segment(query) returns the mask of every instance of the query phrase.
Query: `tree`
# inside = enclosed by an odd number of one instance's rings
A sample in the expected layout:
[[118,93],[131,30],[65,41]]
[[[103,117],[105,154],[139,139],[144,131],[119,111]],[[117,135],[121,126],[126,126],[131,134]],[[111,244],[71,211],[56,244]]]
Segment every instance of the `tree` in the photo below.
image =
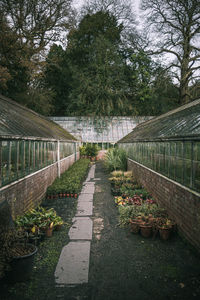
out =
[[45,62],[44,76],[43,81],[44,85],[48,90],[52,92],[53,96],[52,103],[53,107],[53,115],[61,116],[65,114],[69,114],[69,93],[71,89],[72,73],[69,64],[69,59],[66,51],[60,46],[55,44],[51,46],[51,47]]
[[41,113],[48,114],[52,109],[52,103],[53,92],[40,85],[38,78],[42,72],[44,63],[44,56],[46,47],[54,41],[61,42],[64,28],[66,32],[72,17],[72,11],[70,7],[72,0],[1,0],[0,3],[0,78],[1,79],[0,86],[3,94],[8,96],[25,105]]
[[8,23],[4,17],[0,13],[0,32],[4,33],[0,35],[0,92],[5,95],[15,98],[15,95],[25,93],[28,87],[28,82],[30,78],[30,75],[28,66],[23,58],[26,54],[26,47],[22,47],[18,41],[18,37],[14,31],[8,26]]
[[46,46],[53,41],[57,41],[61,39],[61,29],[68,27],[68,21],[67,17],[69,17],[70,7],[72,0],[5,0],[0,0],[0,10],[4,15],[9,23],[10,28],[14,30],[18,37],[19,42],[23,45],[25,45],[30,49],[29,58],[45,49]]
[[68,49],[73,77],[72,84],[72,90],[70,94],[70,110],[77,114],[88,114],[107,115],[124,114],[127,110],[127,102],[124,91],[126,90],[126,84],[124,76],[124,67],[125,63],[120,52],[120,34],[122,29],[122,25],[118,25],[115,17],[106,12],[100,11],[92,15],[86,15],[80,23],[78,29],[71,32],[69,36],[69,42]]
[[156,69],[154,72],[154,78],[151,84],[151,102],[149,106],[149,110],[151,115],[159,115],[167,112],[179,106],[179,102],[178,98],[179,94],[178,92],[178,88],[173,82],[171,75],[168,70],[166,70],[161,66],[157,65]]
[[108,12],[115,17],[116,21],[117,21],[118,25],[123,23],[123,29],[130,30],[130,29],[134,29],[135,21],[134,6],[132,5],[132,1],[128,0],[86,0],[82,8],[81,15],[82,13],[82,19],[85,15],[90,14],[94,14],[100,11],[104,12]]
[[159,40],[156,45],[156,50],[150,51],[153,54],[167,53],[173,55],[176,59],[167,67],[178,70],[175,75],[179,82],[179,100],[181,104],[186,103],[190,101],[189,85],[192,79],[200,74],[196,75],[196,71],[200,69],[199,63],[200,59],[200,48],[197,44],[200,31],[200,2],[197,0],[142,0],[142,9],[148,12],[148,26],[152,26],[153,30],[158,33],[158,39],[154,36],[154,40]]

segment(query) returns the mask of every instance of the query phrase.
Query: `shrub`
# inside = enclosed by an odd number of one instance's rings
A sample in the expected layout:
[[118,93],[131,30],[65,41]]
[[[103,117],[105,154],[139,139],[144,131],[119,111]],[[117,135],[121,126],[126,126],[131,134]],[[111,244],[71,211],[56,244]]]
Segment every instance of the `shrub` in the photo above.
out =
[[127,158],[126,153],[123,149],[117,148],[112,148],[111,150],[110,148],[106,154],[105,159],[105,165],[108,170],[108,171],[113,172],[111,171],[121,170],[125,171],[127,168]]
[[85,151],[87,156],[89,157],[93,157],[97,156],[98,152],[98,150],[99,150],[97,145],[93,144],[88,144],[90,143],[86,144]]
[[79,148],[81,158],[83,156],[86,156],[86,146],[80,146]]

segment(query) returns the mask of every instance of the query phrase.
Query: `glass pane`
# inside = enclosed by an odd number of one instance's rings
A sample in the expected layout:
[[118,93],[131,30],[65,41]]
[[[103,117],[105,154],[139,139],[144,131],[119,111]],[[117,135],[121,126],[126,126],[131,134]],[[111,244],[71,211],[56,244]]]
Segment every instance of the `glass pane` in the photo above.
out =
[[200,192],[200,142],[195,142],[194,145],[194,149],[193,147],[194,152],[193,169],[194,182],[193,183],[193,188],[199,192]]
[[192,173],[190,172],[192,171],[191,164],[191,155],[192,143],[190,142],[184,142],[184,184],[187,186],[191,186]]
[[176,181],[181,182],[179,183],[183,183],[183,172],[184,174],[183,169],[184,171],[183,164],[183,142],[177,142],[176,145]]
[[10,164],[10,181],[12,181],[16,179],[17,179],[17,141],[11,141],[10,144],[11,157]]
[[2,141],[2,158],[1,173],[2,181],[2,185],[4,185],[9,182],[9,151],[10,147],[9,146],[9,142],[7,141]]
[[19,150],[18,165],[18,177],[20,178],[24,176],[25,172],[25,162],[24,158],[25,150],[25,141],[21,141],[17,142],[19,143]]
[[176,153],[176,144],[177,143],[173,142],[168,143],[170,144],[170,154],[169,159],[170,163],[169,172],[169,176],[171,179],[175,179],[176,162],[175,151]]

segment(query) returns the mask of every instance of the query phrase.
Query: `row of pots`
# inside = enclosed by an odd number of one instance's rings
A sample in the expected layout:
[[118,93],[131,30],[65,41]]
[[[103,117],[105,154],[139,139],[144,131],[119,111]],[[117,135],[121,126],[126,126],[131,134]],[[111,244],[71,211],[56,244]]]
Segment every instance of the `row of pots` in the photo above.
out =
[[159,231],[160,238],[163,240],[167,240],[170,238],[171,232],[175,230],[175,224],[167,225],[160,226],[152,223],[147,223],[141,222],[137,220],[130,220],[130,229],[132,233],[136,234],[140,233],[143,237],[147,238],[152,236],[155,237],[158,233]]
[[55,194],[49,194],[45,197],[48,199],[52,199],[61,198],[59,199],[64,198],[70,198],[68,197],[73,198],[77,198],[78,196],[78,194],[76,193],[72,194],[74,193],[57,193]]

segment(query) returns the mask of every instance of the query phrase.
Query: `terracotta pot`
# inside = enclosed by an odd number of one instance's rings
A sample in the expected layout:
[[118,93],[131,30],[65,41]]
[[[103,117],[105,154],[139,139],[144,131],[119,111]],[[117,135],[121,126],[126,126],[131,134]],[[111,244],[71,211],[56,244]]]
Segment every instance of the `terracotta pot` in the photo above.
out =
[[53,232],[53,228],[47,228],[45,232],[47,237],[51,237]]
[[143,224],[145,225],[140,224],[140,231],[142,236],[146,238],[150,237],[152,233],[152,226],[151,225],[147,225]]
[[138,233],[140,228],[138,222],[136,221],[130,221],[131,231],[132,233],[137,234]]
[[171,232],[172,228],[173,227],[169,227],[163,228],[159,227],[159,231],[160,237],[162,240],[168,240],[170,237]]

